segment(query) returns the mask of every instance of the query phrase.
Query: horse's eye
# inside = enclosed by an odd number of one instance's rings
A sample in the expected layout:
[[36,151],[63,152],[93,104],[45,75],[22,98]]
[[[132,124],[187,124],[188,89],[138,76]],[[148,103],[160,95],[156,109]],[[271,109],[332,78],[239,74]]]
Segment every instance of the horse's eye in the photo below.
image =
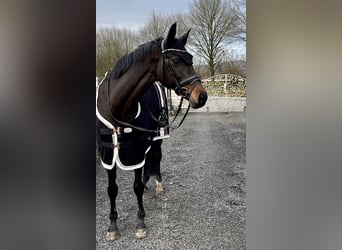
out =
[[172,61],[174,64],[178,64],[182,62],[180,59],[172,59]]

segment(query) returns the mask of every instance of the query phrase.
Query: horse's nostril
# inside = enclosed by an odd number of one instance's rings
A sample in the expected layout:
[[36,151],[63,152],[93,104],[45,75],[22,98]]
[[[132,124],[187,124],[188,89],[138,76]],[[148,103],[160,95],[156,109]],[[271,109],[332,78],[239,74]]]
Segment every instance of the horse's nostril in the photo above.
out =
[[202,92],[202,94],[201,92],[198,98],[198,102],[199,106],[201,106],[205,105],[206,102],[208,97],[206,92]]

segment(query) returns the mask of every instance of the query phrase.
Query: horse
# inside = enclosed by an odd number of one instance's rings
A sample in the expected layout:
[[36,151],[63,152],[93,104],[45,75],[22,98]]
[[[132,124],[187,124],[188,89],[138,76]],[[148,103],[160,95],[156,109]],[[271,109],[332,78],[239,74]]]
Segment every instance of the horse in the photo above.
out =
[[[142,170],[145,165],[145,171],[153,166],[158,170],[160,166],[161,154],[161,140],[152,140],[155,136],[166,136],[169,125],[165,122],[161,111],[157,112],[149,110],[156,121],[155,126],[146,127],[137,125],[137,121],[144,106],[141,99],[154,82],[160,82],[164,87],[174,90],[176,94],[189,101],[189,105],[193,108],[199,108],[205,105],[207,98],[207,94],[201,83],[201,79],[196,73],[193,67],[192,55],[185,48],[191,28],[179,38],[175,38],[177,26],[175,22],[169,29],[166,37],[161,37],[139,46],[134,50],[120,58],[111,71],[107,73],[96,92],[96,126],[97,148],[100,151],[107,147],[107,152],[101,155],[101,162],[107,172],[108,180],[108,194],[110,202],[110,224],[106,235],[107,240],[115,240],[121,237],[116,223],[118,216],[116,205],[116,199],[118,192],[118,187],[116,183],[116,166],[125,170],[134,170],[135,176],[133,188],[137,198],[138,208],[138,221],[135,233],[136,238],[141,239],[147,237],[147,229],[144,221],[145,217],[143,202],[144,187],[149,177],[148,173],[142,178]],[[102,142],[100,137],[107,136],[111,140]],[[107,163],[103,161],[106,157],[110,159]],[[161,182],[160,171],[157,176]]]

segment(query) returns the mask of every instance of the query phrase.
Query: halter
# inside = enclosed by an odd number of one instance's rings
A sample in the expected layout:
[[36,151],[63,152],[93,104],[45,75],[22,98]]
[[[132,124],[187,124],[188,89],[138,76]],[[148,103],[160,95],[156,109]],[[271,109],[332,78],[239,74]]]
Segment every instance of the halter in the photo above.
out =
[[[185,53],[189,54],[186,50],[174,49],[175,48],[165,49],[164,45],[165,41],[165,37],[161,43],[161,52],[163,56],[163,61],[164,65],[166,65],[170,74],[174,79],[175,81],[175,85],[176,85],[174,89],[176,94],[187,99],[189,99],[191,92],[190,92],[184,87],[187,85],[191,85],[195,83],[197,84],[201,82],[201,80],[199,76],[198,75],[194,75],[187,78],[181,81],[179,81],[177,77],[174,69],[170,63],[169,64],[169,59],[167,55],[168,52],[178,52]],[[165,80],[165,68],[163,65],[163,70],[164,78]]]

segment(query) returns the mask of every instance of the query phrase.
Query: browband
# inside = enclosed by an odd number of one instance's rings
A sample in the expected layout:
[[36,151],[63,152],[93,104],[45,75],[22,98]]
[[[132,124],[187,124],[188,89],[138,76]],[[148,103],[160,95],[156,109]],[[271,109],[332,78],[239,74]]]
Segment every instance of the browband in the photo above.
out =
[[164,38],[161,43],[161,48],[162,52],[160,53],[164,54],[166,52],[174,51],[178,52],[189,53],[185,50],[173,49],[165,49],[164,43],[165,43],[166,38]]

